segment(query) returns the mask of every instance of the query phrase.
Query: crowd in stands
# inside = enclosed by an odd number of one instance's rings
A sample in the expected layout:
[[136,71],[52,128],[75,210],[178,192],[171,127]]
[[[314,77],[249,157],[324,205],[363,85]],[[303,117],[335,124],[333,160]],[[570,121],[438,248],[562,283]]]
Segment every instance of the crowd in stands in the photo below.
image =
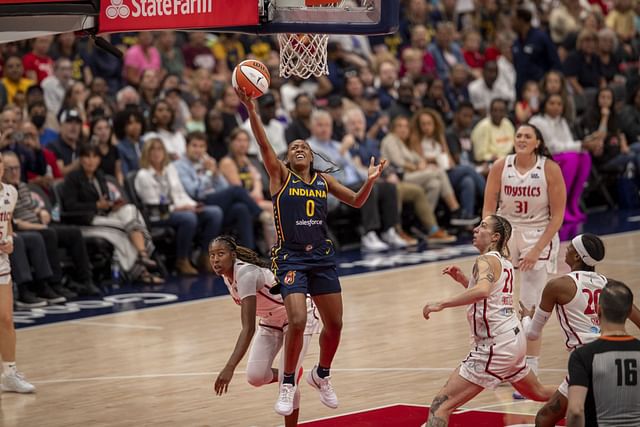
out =
[[[336,169],[335,176],[344,185],[357,189],[365,178],[371,156],[388,158],[390,165],[359,214],[350,217],[359,231],[363,250],[378,251],[415,244],[417,238],[446,244],[477,221],[490,164],[512,152],[516,126],[528,122],[537,125],[563,172],[568,196],[565,223],[583,222],[589,188],[612,204],[631,206],[637,203],[640,162],[640,79],[638,63],[640,48],[640,0],[602,0],[403,0],[399,32],[383,36],[331,36],[328,45],[328,75],[307,80],[278,77],[278,44],[273,36],[164,31],[101,35],[123,52],[123,60],[95,46],[93,41],[69,33],[0,45],[0,147],[4,169],[3,184],[17,186],[19,198],[14,217],[17,248],[11,257],[19,307],[34,307],[101,292],[94,252],[95,239],[108,242],[110,263],[128,279],[149,284],[161,283],[167,268],[188,276],[207,270],[206,244],[222,232],[234,233],[240,244],[266,254],[275,241],[272,204],[258,148],[238,98],[230,83],[231,71],[241,61],[251,57],[263,61],[271,72],[271,90],[256,102],[271,145],[281,154],[293,139],[306,139],[317,154],[315,168]],[[340,216],[342,207],[332,200],[330,207]]]

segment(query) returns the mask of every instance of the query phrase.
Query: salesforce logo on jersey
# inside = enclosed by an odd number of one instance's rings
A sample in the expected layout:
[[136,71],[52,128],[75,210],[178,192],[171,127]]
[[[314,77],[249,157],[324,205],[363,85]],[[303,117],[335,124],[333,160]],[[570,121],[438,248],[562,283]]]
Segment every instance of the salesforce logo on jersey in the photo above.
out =
[[314,226],[319,226],[323,225],[323,220],[311,219],[307,219],[303,220],[296,220],[296,226],[305,226],[309,227]]
[[[100,300],[84,300],[69,302],[65,304],[60,304],[52,305],[40,308],[34,308],[24,311],[15,311],[13,318],[15,324],[25,326],[40,323],[48,323],[63,320],[68,320],[68,316],[78,319],[87,315],[104,314],[95,312],[104,308],[106,312],[118,312],[177,301],[179,296],[166,293],[127,293],[107,296]],[[87,311],[86,315],[80,311]],[[58,319],[55,316],[64,317]]]

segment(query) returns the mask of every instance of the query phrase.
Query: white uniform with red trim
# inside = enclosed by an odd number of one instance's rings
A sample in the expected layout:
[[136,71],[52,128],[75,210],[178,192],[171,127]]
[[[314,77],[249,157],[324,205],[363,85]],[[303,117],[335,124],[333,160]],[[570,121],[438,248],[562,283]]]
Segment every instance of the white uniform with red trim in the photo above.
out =
[[[5,184],[1,184],[0,193],[0,241],[8,237],[9,229],[8,223],[12,220],[12,216],[17,200],[17,190],[13,186]],[[9,258],[9,255],[5,253],[0,253],[0,285],[8,285],[11,281],[11,270]]]
[[[525,361],[526,345],[526,340],[522,331],[522,327],[516,315],[513,305],[513,267],[510,261],[502,256],[497,252],[488,252],[486,256],[496,256],[501,262],[501,273],[498,279],[491,287],[489,297],[468,306],[467,315],[475,347],[460,365],[460,375],[469,381],[482,387],[491,389],[503,382],[517,382],[526,376],[529,371]],[[469,282],[468,288],[472,288],[477,284],[473,277]]]
[[[534,247],[550,222],[550,208],[548,192],[548,185],[545,172],[546,157],[540,155],[533,168],[522,175],[515,167],[515,155],[510,155],[506,157],[501,179],[501,187],[498,205],[497,214],[504,217],[511,223],[513,230],[508,244],[513,264],[518,265],[526,253]],[[533,267],[534,272],[541,270],[541,274],[536,276],[535,283],[524,283],[520,290],[520,299],[526,307],[537,306],[547,280],[546,273],[556,273],[559,248],[559,237],[557,233],[552,240],[542,251],[537,262]]]
[[[570,351],[594,341],[600,336],[600,329],[597,311],[599,296],[607,282],[607,277],[592,271],[576,271],[567,274],[574,282],[576,286],[576,293],[574,297],[569,303],[562,305],[556,305],[556,313],[561,327],[566,337],[566,347]],[[567,376],[559,388],[560,393],[568,398],[568,379]]]
[[[256,314],[260,319],[258,329],[251,346],[247,363],[247,381],[254,386],[259,386],[271,383],[273,379],[272,367],[276,356],[282,347],[287,326],[287,314],[284,304],[280,295],[271,295],[268,290],[277,282],[271,270],[254,265],[237,259],[234,265],[233,283],[226,277],[222,277],[234,301],[239,305],[243,299],[249,296],[256,296]],[[304,334],[303,346],[296,369],[297,373],[305,356],[311,336],[319,332],[320,322],[311,298],[307,297],[307,322]],[[299,392],[297,392],[294,401],[294,408],[299,408]],[[279,373],[282,378],[284,360],[281,356]]]

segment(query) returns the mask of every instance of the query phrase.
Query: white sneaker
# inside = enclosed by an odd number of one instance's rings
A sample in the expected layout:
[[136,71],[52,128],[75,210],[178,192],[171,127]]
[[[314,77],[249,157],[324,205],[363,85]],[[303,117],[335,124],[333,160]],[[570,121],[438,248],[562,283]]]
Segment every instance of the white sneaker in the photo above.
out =
[[383,232],[381,236],[383,241],[387,243],[394,248],[405,248],[408,246],[405,240],[400,237],[395,228],[391,227],[387,231]]
[[363,251],[374,252],[378,252],[387,250],[390,248],[387,244],[380,240],[375,231],[371,231],[362,236],[361,241],[361,248]]
[[22,373],[16,371],[16,372],[8,374],[2,374],[0,378],[0,388],[4,391],[8,392],[25,393],[31,393],[35,392],[35,386],[26,381]]
[[320,401],[326,406],[330,408],[334,409],[338,407],[338,399],[332,386],[330,382],[330,375],[324,378],[320,378],[317,374],[317,366],[313,366],[315,367],[307,374],[307,383],[316,389],[320,391]]
[[297,386],[289,384],[283,383],[280,385],[278,398],[274,407],[276,413],[282,416],[286,416],[290,415],[293,411],[294,403],[294,399],[296,394]]

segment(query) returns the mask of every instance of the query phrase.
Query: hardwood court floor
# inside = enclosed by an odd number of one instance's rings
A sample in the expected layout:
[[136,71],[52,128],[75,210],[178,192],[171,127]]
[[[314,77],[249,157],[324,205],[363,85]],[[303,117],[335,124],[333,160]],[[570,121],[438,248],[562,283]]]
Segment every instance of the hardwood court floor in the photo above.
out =
[[[18,365],[39,388],[36,395],[3,394],[0,399],[0,426],[23,426],[274,426],[283,424],[272,408],[277,392],[275,384],[256,389],[246,383],[241,363],[226,396],[218,397],[211,391],[215,373],[223,367],[234,345],[240,325],[238,307],[227,297],[223,297],[50,325],[18,331]],[[343,340],[334,363],[334,384],[340,399],[340,409],[333,411],[321,405],[315,391],[303,383],[301,421],[395,403],[427,404],[468,350],[469,335],[464,308],[451,309],[433,315],[432,320],[424,321],[421,312],[424,302],[462,291],[458,284],[441,276],[440,271],[448,261],[343,278],[345,312]],[[607,260],[598,271],[624,281],[640,296],[640,231],[606,237]],[[541,363],[543,383],[559,384],[563,377],[567,358],[562,334],[554,315],[545,331]],[[495,392],[485,391],[468,404],[468,408],[488,407],[533,414],[537,406],[529,402],[512,402],[510,387],[499,387]],[[305,368],[310,369],[318,358],[318,344],[315,338],[305,361]],[[453,261],[469,272],[473,257]],[[638,336],[638,330],[632,326],[628,329]],[[561,262],[561,273],[568,268]],[[564,258],[564,244],[560,259]]]

